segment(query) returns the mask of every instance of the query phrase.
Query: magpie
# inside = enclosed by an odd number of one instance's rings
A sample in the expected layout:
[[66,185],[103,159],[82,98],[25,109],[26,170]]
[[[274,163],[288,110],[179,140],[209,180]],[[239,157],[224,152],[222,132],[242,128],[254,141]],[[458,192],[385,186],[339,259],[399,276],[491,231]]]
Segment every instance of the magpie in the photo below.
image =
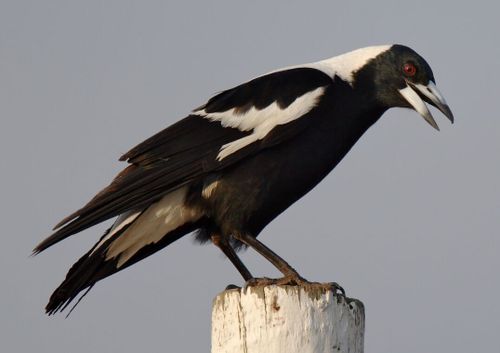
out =
[[262,229],[281,213],[313,188],[334,168],[363,134],[391,107],[414,108],[434,129],[439,129],[426,104],[436,107],[453,123],[453,114],[436,86],[432,70],[426,61],[410,47],[395,44],[362,48],[322,61],[276,70],[219,93],[181,120],[156,134],[125,153],[120,159],[130,164],[84,206],[55,225],[54,233],[37,245],[34,250],[36,254],[72,235],[116,216],[114,223],[91,249],[71,267],[64,280],[51,296],[45,311],[50,315],[63,310],[85,289],[84,295],[99,281],[139,261],[165,247],[187,234],[193,233],[201,243],[210,241],[224,253],[247,282],[255,279],[236,253],[241,248],[250,247],[263,256],[284,275],[280,283],[300,284],[307,283],[292,266],[256,238]]

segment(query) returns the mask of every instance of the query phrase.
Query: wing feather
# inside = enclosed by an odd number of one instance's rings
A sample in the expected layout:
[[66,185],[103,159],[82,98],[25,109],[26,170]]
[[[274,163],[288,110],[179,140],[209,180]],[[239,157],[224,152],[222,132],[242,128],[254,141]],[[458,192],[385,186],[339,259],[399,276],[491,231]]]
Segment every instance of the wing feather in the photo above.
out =
[[[36,247],[33,252],[37,253],[73,234],[130,210],[148,206],[170,192],[216,170],[221,170],[259,151],[291,138],[308,126],[309,120],[298,115],[294,120],[275,127],[264,137],[245,146],[221,160],[217,158],[223,146],[250,135],[252,131],[225,126],[224,122],[210,119],[198,111],[154,135],[121,156],[120,160],[132,163],[83,207],[64,219],[55,226],[56,231]],[[308,68],[301,68],[272,73],[223,92],[209,100],[205,105],[198,109],[206,113],[221,113],[231,110],[231,119],[245,119],[245,113],[252,110],[254,120],[257,113],[275,102],[280,109],[285,109],[303,95],[332,83],[332,79],[319,70]]]

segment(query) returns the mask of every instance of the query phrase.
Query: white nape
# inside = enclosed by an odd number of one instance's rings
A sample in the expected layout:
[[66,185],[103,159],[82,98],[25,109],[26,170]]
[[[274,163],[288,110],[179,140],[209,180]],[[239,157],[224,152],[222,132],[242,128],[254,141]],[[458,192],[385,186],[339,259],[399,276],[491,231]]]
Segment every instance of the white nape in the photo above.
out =
[[374,46],[362,48],[337,56],[314,63],[304,65],[307,67],[315,68],[324,72],[333,78],[335,75],[352,85],[353,83],[353,74],[365,65],[371,60],[390,49],[393,45],[382,45],[378,46]]
[[372,46],[358,49],[330,58],[315,62],[290,66],[269,72],[268,74],[297,68],[311,68],[319,70],[323,72],[333,79],[336,75],[351,85],[353,84],[353,74],[364,66],[371,60],[390,49],[393,45],[380,45],[378,46]]

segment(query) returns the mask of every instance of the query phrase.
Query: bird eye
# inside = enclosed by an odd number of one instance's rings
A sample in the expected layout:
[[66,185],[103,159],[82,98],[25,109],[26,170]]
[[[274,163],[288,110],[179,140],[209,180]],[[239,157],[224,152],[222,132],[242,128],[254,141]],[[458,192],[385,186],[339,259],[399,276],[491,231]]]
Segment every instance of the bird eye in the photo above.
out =
[[415,75],[417,70],[414,64],[410,63],[405,63],[403,67],[403,70],[406,75],[410,77],[411,77]]

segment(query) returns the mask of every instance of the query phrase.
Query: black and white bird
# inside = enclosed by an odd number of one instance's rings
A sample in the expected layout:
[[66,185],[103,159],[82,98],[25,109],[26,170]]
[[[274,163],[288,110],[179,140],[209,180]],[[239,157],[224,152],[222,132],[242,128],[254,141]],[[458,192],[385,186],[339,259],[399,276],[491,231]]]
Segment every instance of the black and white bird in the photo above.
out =
[[113,225],[88,252],[71,267],[65,279],[52,295],[46,309],[48,315],[61,311],[82,291],[91,288],[96,282],[133,264],[158,251],[187,234],[194,232],[200,242],[210,241],[220,248],[247,281],[254,279],[235,252],[243,246],[251,247],[272,263],[284,276],[283,282],[299,284],[305,282],[291,266],[256,238],[262,229],[276,217],[315,186],[335,167],[367,129],[371,126],[391,107],[414,108],[434,129],[438,127],[425,103],[435,106],[453,123],[453,114],[436,86],[432,70],[425,60],[410,48],[400,45],[385,45],[364,48],[318,62],[281,69],[256,78],[216,95],[186,117],[136,146],[119,159],[130,163],[114,180],[83,207],[56,225],[55,232],[36,246],[33,253],[38,253],[72,235],[113,217],[117,217]]

